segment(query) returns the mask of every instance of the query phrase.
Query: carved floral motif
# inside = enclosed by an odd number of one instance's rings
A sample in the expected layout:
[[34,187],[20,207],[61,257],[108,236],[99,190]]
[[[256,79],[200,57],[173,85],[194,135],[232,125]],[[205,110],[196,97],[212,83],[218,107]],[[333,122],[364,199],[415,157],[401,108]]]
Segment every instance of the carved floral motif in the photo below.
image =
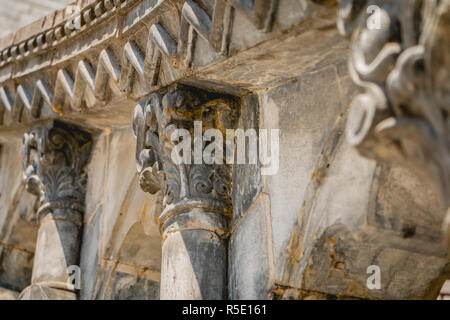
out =
[[[161,190],[164,196],[163,205],[165,212],[179,212],[186,211],[186,208],[200,208],[226,214],[230,213],[231,203],[231,170],[230,165],[222,164],[175,164],[171,157],[172,151],[177,142],[173,142],[171,138],[174,131],[178,129],[187,130],[194,138],[194,121],[202,121],[203,130],[214,128],[224,132],[226,128],[234,128],[237,120],[237,102],[234,98],[204,91],[199,89],[178,86],[178,87],[164,94],[152,94],[147,101],[136,106],[133,117],[133,128],[137,141],[136,158],[138,171],[140,175],[140,184],[143,190],[152,194]],[[207,142],[202,142],[202,151]]]
[[29,192],[39,197],[40,207],[38,211],[39,216],[51,210],[65,208],[72,209],[80,213],[84,213],[84,200],[86,188],[87,176],[86,166],[91,148],[91,139],[89,134],[69,125],[57,122],[50,126],[38,127],[28,131],[23,137],[23,164],[26,187]]

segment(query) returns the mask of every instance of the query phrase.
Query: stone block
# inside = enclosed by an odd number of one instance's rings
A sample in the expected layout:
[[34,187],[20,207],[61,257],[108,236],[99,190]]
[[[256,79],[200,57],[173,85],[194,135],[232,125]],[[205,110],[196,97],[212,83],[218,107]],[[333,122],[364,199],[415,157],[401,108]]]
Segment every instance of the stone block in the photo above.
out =
[[269,299],[269,285],[270,287],[269,256],[267,243],[268,238],[265,203],[267,196],[262,194],[256,200],[250,208],[230,238],[229,245],[229,267],[228,265],[229,282],[228,286],[229,290],[229,299],[246,299],[250,300],[259,299]]
[[111,296],[107,298],[114,300],[159,300],[159,282],[148,279],[143,278],[136,275],[126,273],[122,272],[116,272],[112,280]]
[[102,223],[103,207],[101,206],[96,212],[89,223],[84,227],[82,241],[80,261],[81,278],[80,299],[87,300],[93,299],[95,294],[96,284],[98,279],[101,261],[100,260],[101,254],[100,250],[101,242]]
[[277,275],[280,276],[283,261],[286,256],[285,249],[290,239],[304,199],[304,194],[313,176],[317,161],[328,138],[334,127],[338,117],[343,111],[346,106],[341,103],[337,72],[334,66],[327,67],[291,80],[284,84],[269,90],[261,96],[264,129],[280,129],[279,146],[279,170],[277,174],[265,177],[270,196],[275,260],[276,261]]
[[[233,187],[232,191],[233,205],[233,215],[231,229],[235,226],[241,218],[244,213],[248,210],[263,187],[263,181],[261,176],[260,163],[256,164],[237,164],[233,166]],[[250,95],[242,98],[241,119],[239,123],[239,128],[244,130],[253,129],[258,133],[259,127],[259,118],[260,116],[258,100],[256,95]],[[246,141],[246,153],[248,156],[248,138]]]

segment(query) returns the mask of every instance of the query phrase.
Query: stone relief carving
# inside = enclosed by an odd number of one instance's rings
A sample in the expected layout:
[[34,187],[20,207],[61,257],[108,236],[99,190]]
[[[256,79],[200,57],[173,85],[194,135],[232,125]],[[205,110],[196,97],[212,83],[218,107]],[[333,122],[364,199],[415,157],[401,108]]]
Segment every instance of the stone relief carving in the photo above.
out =
[[[73,209],[69,212],[77,212],[80,216],[84,211],[84,201],[86,189],[87,175],[86,167],[92,145],[90,134],[69,125],[54,121],[54,125],[37,127],[25,133],[23,140],[23,168],[27,191],[39,197],[38,218],[55,209]],[[80,223],[80,217],[71,217]]]
[[25,58],[31,54],[48,49],[50,47],[55,46],[63,42],[76,36],[87,27],[100,22],[109,17],[116,12],[132,4],[133,0],[98,0],[96,1],[91,1],[80,10],[79,14],[73,14],[77,7],[71,8],[64,13],[61,12],[58,14],[66,16],[60,22],[50,28],[40,30],[27,39],[16,45],[13,45],[4,49],[0,53],[0,66]]
[[[12,113],[11,123],[32,121],[41,117],[41,109],[44,101],[50,108],[54,118],[72,112],[84,111],[97,105],[103,105],[108,102],[107,88],[109,83],[117,86],[124,95],[138,100],[159,88],[170,84],[171,80],[177,80],[183,72],[191,70],[197,35],[205,39],[213,51],[227,57],[234,9],[240,11],[259,31],[270,32],[274,14],[277,8],[277,0],[248,1],[244,0],[214,0],[206,5],[194,0],[180,1],[172,1],[160,0],[150,5],[143,0],[141,5],[156,17],[167,10],[180,15],[171,14],[172,21],[180,21],[177,32],[170,32],[161,20],[149,25],[145,48],[141,48],[133,38],[117,44],[121,52],[114,54],[113,46],[107,44],[94,63],[75,55],[76,68],[72,75],[69,68],[65,67],[55,69],[56,78],[53,83],[44,76],[37,80],[32,80],[33,86],[27,83],[27,77],[21,77],[17,83],[6,83],[17,76],[6,66],[31,55],[35,55],[57,46],[90,28],[94,30],[95,25],[115,15],[131,12],[138,1],[124,0],[100,0],[81,8],[79,18],[80,30],[65,28],[65,24],[74,24],[71,20],[64,21],[41,34],[34,35],[20,46],[15,45],[4,49],[0,52],[0,67],[4,67],[0,87],[0,126],[6,113]],[[49,65],[57,58],[50,54],[45,58],[39,56],[39,60],[50,60],[41,67]],[[127,26],[125,21],[113,32],[120,34],[129,27],[138,25]],[[133,92],[136,83],[140,83],[138,93]],[[162,58],[168,59],[169,63],[161,63]],[[36,68],[35,64],[29,63],[32,68]],[[144,18],[138,15],[137,20]],[[160,77],[163,72],[166,76]]]
[[37,212],[37,220],[39,224],[31,284],[20,293],[19,299],[31,300],[52,299],[77,299],[76,287],[68,282],[68,268],[79,262],[80,235],[85,207],[85,198],[87,179],[87,163],[91,152],[92,142],[90,134],[71,125],[56,121],[39,125],[25,133],[23,140],[23,167],[26,190],[39,198],[39,208]]
[[[186,130],[192,138],[188,143],[196,144],[194,121],[201,121],[203,131],[212,128],[220,130],[224,136],[226,129],[235,127],[238,116],[238,101],[230,96],[222,95],[184,86],[178,86],[163,95],[156,93],[149,96],[148,100],[136,106],[133,117],[133,128],[137,141],[136,156],[141,188],[145,191],[153,194],[161,190],[163,195],[163,212],[160,218],[162,223],[169,215],[188,211],[193,208],[200,208],[205,211],[216,212],[226,215],[231,215],[231,166],[226,164],[195,164],[194,154],[191,158],[193,164],[176,164],[173,160],[171,155],[176,143],[172,141],[172,135],[176,129]],[[202,141],[200,146],[202,150],[207,146],[208,142]]]
[[[376,1],[368,0],[362,1],[342,0],[339,5],[338,26],[342,34],[352,36],[349,65],[351,75],[355,83],[362,89],[363,93],[356,97],[352,104],[347,127],[347,135],[349,142],[356,146],[361,154],[379,160],[395,162],[419,172],[425,177],[432,178],[440,188],[446,205],[450,206],[450,120],[449,116],[450,96],[450,39],[447,34],[450,29],[450,0]],[[450,215],[447,219],[447,240],[450,247]]]

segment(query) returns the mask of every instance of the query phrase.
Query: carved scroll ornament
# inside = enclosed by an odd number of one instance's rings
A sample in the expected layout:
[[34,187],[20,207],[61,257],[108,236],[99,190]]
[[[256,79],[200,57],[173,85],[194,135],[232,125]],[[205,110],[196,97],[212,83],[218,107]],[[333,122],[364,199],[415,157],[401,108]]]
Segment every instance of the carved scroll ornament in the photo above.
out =
[[26,187],[29,192],[38,196],[40,204],[38,212],[39,217],[55,209],[73,209],[69,212],[77,212],[77,216],[72,218],[81,223],[81,215],[84,211],[84,202],[87,179],[87,172],[86,167],[91,148],[91,141],[90,134],[68,125],[55,121],[54,124],[35,128],[27,132],[23,139],[23,164]]
[[[374,159],[399,163],[435,181],[442,193],[446,206],[450,205],[450,39],[450,0],[414,0],[402,1],[380,0],[341,0],[338,18],[338,26],[342,34],[352,36],[349,64],[350,72],[354,81],[363,91],[352,103],[347,129],[348,140],[355,145],[361,154]],[[447,239],[450,248],[450,214],[445,227]]]
[[162,95],[157,93],[150,95],[148,100],[136,106],[133,117],[133,127],[137,142],[136,156],[141,188],[145,191],[153,194],[161,190],[163,197],[163,211],[160,217],[161,228],[165,230],[164,223],[175,215],[195,210],[217,213],[225,218],[231,214],[231,166],[226,164],[212,164],[198,163],[193,154],[191,158],[193,163],[184,163],[178,164],[173,161],[172,153],[177,142],[172,140],[172,136],[175,130],[184,130],[191,137],[192,146],[199,143],[202,151],[209,141],[197,141],[195,131],[195,121],[201,121],[201,135],[208,129],[216,129],[225,135],[226,128],[234,128],[237,118],[236,100],[229,96],[224,96],[198,89],[179,86]]

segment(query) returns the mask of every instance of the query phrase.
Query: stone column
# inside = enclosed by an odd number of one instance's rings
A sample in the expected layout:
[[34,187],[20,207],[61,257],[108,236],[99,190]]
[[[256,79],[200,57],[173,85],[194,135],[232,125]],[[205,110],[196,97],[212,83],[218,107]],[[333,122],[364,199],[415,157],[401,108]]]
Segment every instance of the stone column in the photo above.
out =
[[69,277],[68,268],[73,265],[78,266],[79,262],[80,239],[82,226],[87,175],[86,166],[91,148],[91,138],[89,134],[72,126],[58,122],[54,122],[47,125],[34,128],[26,133],[23,140],[23,155],[24,177],[27,189],[31,193],[39,196],[39,208],[37,212],[39,228],[34,260],[31,285],[21,293],[20,298],[36,300],[45,299],[77,299],[76,288],[68,281]]
[[[137,142],[137,150],[136,154],[141,188],[150,193],[163,192],[163,208],[159,218],[162,237],[161,299],[225,299],[226,293],[227,251],[226,240],[228,221],[232,211],[231,200],[231,166],[224,163],[224,154],[217,150],[215,160],[202,159],[202,149],[213,148],[214,144],[201,138],[205,131],[225,136],[226,128],[234,128],[237,117],[238,103],[233,97],[220,95],[192,88],[178,86],[163,94],[152,94],[146,102],[136,106],[133,118],[133,126]],[[219,149],[224,148],[224,141],[215,140]],[[181,146],[185,147],[180,153]]]

